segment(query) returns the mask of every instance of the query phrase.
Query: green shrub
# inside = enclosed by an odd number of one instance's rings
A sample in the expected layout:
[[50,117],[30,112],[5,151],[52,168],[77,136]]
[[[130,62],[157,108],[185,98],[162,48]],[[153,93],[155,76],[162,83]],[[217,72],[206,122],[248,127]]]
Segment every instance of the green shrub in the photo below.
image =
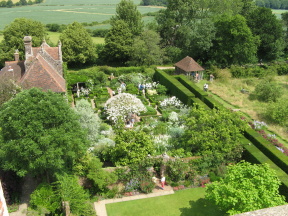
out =
[[167,175],[173,182],[178,182],[182,180],[185,180],[186,173],[188,172],[189,168],[188,164],[183,162],[179,159],[174,161],[169,161],[166,163],[167,167],[166,169]]
[[150,180],[152,179],[147,179],[140,181],[140,189],[142,192],[147,194],[152,192],[155,187],[155,183]]
[[153,115],[157,115],[157,112],[153,107],[145,105],[145,106],[147,110],[145,113],[141,112],[140,115],[143,116]]
[[288,118],[287,120],[288,112],[288,101],[285,99],[281,99],[274,103],[269,103],[269,104],[266,109],[265,114],[264,114],[266,119],[270,122],[272,122],[278,124],[282,126],[288,126]]
[[274,67],[276,69],[277,73],[279,76],[283,75],[287,75],[288,73],[288,64],[285,62],[281,63],[273,64],[269,67]]
[[43,183],[44,184],[40,184],[36,189],[30,196],[30,204],[32,208],[33,209],[38,211],[38,213],[44,213],[49,214],[47,213],[52,213],[52,214],[56,212],[56,210],[60,208],[60,197],[56,196],[56,195],[51,185]]
[[271,101],[275,102],[282,96],[283,92],[281,86],[280,87],[277,83],[270,79],[264,79],[257,85],[256,86],[254,91],[253,94],[259,101],[269,102]]
[[159,94],[162,95],[160,94],[166,95],[167,91],[167,89],[164,85],[158,84],[156,89],[158,94]]

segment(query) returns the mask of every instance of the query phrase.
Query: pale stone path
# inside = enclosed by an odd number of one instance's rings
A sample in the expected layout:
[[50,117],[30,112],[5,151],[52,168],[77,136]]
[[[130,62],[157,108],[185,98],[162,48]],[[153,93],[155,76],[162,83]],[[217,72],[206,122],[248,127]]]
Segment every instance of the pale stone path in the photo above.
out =
[[148,194],[145,194],[137,195],[126,197],[115,199],[110,199],[99,201],[94,203],[94,206],[96,213],[97,216],[107,216],[107,213],[105,205],[110,203],[114,203],[119,202],[128,201],[140,199],[149,198],[166,195],[174,194],[173,188],[169,186],[165,186],[163,191],[160,186],[156,186],[152,193]]

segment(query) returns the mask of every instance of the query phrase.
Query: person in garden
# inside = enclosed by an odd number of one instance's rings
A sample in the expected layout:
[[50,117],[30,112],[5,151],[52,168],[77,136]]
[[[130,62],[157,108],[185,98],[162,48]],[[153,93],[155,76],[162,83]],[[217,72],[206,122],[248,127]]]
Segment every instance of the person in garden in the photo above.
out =
[[123,81],[120,86],[123,92],[124,91],[126,90],[126,85]]
[[199,76],[198,72],[196,72],[195,79],[196,82],[200,81],[199,80]]
[[204,87],[204,91],[207,92],[208,90],[208,85],[209,84],[205,83],[203,89]]
[[212,74],[210,74],[210,82],[213,82],[214,78],[214,75]]
[[165,180],[166,180],[165,176],[162,176],[161,181],[161,186],[164,191]]

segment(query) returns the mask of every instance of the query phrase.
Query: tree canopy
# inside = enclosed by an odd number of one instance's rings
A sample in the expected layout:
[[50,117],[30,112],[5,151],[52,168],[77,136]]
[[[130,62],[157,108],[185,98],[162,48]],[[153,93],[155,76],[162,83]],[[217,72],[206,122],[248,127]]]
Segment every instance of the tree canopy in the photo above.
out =
[[130,56],[131,47],[133,43],[133,35],[127,23],[126,23],[122,20],[118,20],[113,23],[113,24],[111,28],[105,38],[105,45],[103,51],[103,56],[105,56],[105,61],[108,62],[115,62],[119,63],[123,65],[129,60]]
[[1,56],[0,54],[0,59],[2,63],[2,65],[5,60],[13,60],[14,53],[17,48],[19,51],[20,57],[23,58],[24,54],[24,47],[23,38],[28,35],[28,36],[32,36],[33,47],[34,46],[40,46],[42,41],[47,37],[47,35],[45,27],[41,22],[30,19],[24,18],[16,18],[14,21],[4,28],[3,34],[4,38],[0,46],[1,51],[0,49]]
[[241,145],[239,140],[241,133],[241,129],[245,128],[246,124],[242,121],[238,115],[227,110],[221,109],[206,110],[203,108],[198,109],[194,107],[189,114],[186,119],[185,124],[185,130],[183,136],[181,137],[182,143],[181,147],[188,151],[192,152],[193,155],[203,156],[203,160],[204,160],[210,164],[209,167],[216,167],[224,163],[233,162],[239,160],[241,157],[243,149]]
[[85,153],[88,147],[88,142],[86,136],[81,127],[76,114],[69,106],[61,95],[51,92],[44,92],[39,89],[33,88],[21,92],[13,99],[4,104],[0,109],[0,122],[2,129],[0,133],[3,138],[3,142],[0,146],[0,162],[2,169],[15,171],[20,176],[24,176],[28,173],[36,175],[46,174],[50,177],[55,172],[61,170],[71,170],[73,164],[76,159]]
[[251,13],[247,16],[247,23],[251,30],[254,36],[258,36],[260,40],[260,44],[257,53],[259,61],[261,59],[268,61],[274,60],[281,56],[284,48],[284,44],[283,35],[284,37],[282,26],[280,22],[277,18],[275,14],[273,14],[271,9],[258,7]]
[[153,144],[151,136],[142,131],[126,130],[128,131],[122,130],[117,134],[117,135],[115,139],[115,145],[116,146],[111,149],[111,157],[113,162],[117,165],[121,165],[125,166],[126,165],[138,163],[150,154],[152,154],[153,150]]
[[207,186],[206,194],[206,198],[213,201],[220,209],[225,211],[229,214],[232,215],[256,210],[285,204],[285,200],[284,196],[279,195],[279,187],[281,183],[274,170],[270,168],[268,164],[260,164],[262,165],[255,164],[253,165],[247,162],[241,162],[235,165],[229,165],[227,169],[227,173],[225,177],[218,182],[214,182]]
[[247,25],[244,17],[240,15],[231,16],[223,15],[215,22],[216,32],[215,40],[213,41],[213,45],[210,52],[211,59],[215,61],[222,66],[228,66],[234,64],[242,65],[243,64],[257,62],[257,58],[256,55],[257,51],[257,47],[259,43],[258,37],[253,36],[252,32]]
[[140,36],[135,39],[130,52],[131,57],[130,58],[129,64],[138,66],[147,65],[149,66],[155,64],[161,64],[163,60],[164,51],[161,49],[159,45],[160,41],[160,36],[155,32],[151,30],[148,30],[143,32]]
[[68,64],[87,63],[91,63],[95,61],[96,59],[96,48],[93,43],[91,37],[87,31],[81,24],[77,22],[73,22],[73,23],[67,26],[67,27],[60,36],[60,39],[62,43],[63,60],[67,62]]
[[137,6],[135,5],[134,4],[132,0],[121,0],[119,4],[117,5],[116,10],[116,15],[111,18],[111,25],[113,26],[115,21],[120,20],[124,21],[128,26],[134,36],[140,35],[143,30],[144,24],[142,20],[142,16],[140,12],[137,10]]

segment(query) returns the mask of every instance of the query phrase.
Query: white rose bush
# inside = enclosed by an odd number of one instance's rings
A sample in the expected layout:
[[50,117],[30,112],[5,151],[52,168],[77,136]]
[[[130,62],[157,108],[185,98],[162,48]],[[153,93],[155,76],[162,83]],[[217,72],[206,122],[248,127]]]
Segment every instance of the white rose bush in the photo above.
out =
[[105,112],[107,115],[107,119],[111,120],[113,123],[117,123],[120,120],[125,121],[125,119],[128,115],[130,113],[134,113],[138,115],[142,112],[146,112],[147,110],[140,99],[139,99],[134,95],[127,93],[121,93],[107,100],[105,104]]

